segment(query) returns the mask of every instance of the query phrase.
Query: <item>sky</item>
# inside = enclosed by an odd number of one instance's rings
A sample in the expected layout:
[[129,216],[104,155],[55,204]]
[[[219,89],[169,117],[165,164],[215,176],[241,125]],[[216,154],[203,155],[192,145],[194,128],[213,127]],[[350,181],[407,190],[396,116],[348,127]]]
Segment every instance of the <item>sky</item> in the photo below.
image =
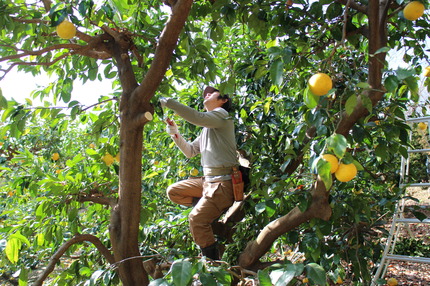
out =
[[[20,103],[24,102],[26,98],[30,98],[35,106],[42,103],[38,100],[32,99],[31,92],[38,88],[39,86],[43,87],[48,86],[50,82],[55,80],[55,78],[50,78],[46,75],[33,76],[29,73],[19,72],[14,69],[6,75],[7,76],[0,81],[0,87],[2,90],[3,96],[8,100],[13,99]],[[113,92],[110,80],[105,80],[104,82],[96,81],[92,82],[88,80],[84,85],[76,81],[72,93],[71,100],[76,100],[85,105],[86,106],[97,103],[100,95],[108,95]],[[66,106],[67,104],[60,102],[58,106]]]

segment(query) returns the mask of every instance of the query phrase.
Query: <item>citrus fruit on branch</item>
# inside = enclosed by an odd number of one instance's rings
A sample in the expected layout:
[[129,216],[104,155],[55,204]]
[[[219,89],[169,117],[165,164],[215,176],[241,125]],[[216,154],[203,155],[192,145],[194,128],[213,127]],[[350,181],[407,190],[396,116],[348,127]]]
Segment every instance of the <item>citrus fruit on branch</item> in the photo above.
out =
[[418,127],[419,129],[424,131],[425,130],[427,129],[427,124],[423,122],[419,122],[421,123],[418,123]]
[[424,76],[426,77],[430,77],[430,66],[429,66],[425,68],[424,72]]
[[73,38],[76,34],[76,28],[73,23],[69,22],[68,20],[65,20],[57,26],[56,29],[57,34],[60,38],[65,39],[69,39]]
[[342,182],[347,182],[352,180],[357,174],[357,170],[356,166],[352,163],[348,164],[345,164],[341,163],[335,173],[336,179]]
[[413,21],[416,20],[421,17],[424,13],[425,8],[423,4],[421,2],[417,1],[413,1],[409,3],[408,3],[403,10],[403,14],[406,19],[409,20]]
[[310,90],[313,94],[317,96],[321,96],[327,94],[330,89],[331,91],[333,83],[331,79],[327,74],[323,73],[318,73],[316,74],[315,74],[309,79],[308,84]]
[[109,153],[105,154],[102,158],[102,159],[107,166],[113,165],[112,164],[114,161],[114,157],[110,154]]

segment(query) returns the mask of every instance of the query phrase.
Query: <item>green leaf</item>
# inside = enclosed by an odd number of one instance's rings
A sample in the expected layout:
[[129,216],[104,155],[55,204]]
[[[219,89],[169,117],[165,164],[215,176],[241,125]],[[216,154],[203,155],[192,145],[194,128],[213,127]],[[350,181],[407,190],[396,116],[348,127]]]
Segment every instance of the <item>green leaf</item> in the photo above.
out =
[[370,87],[369,83],[365,82],[359,82],[356,86],[356,87],[365,89],[369,89]]
[[202,284],[203,285],[212,286],[216,286],[218,285],[216,281],[213,276],[209,273],[200,273],[199,275],[200,281]]
[[387,149],[385,145],[381,144],[380,144],[376,147],[375,151],[375,155],[379,157],[382,160],[386,159],[388,155]]
[[315,263],[311,263],[306,265],[307,277],[314,283],[318,285],[326,285],[326,273],[323,267]]
[[415,217],[419,220],[422,221],[428,218],[427,215],[421,212],[415,211],[412,212]]
[[101,9],[105,14],[108,19],[112,20],[114,16],[114,12],[111,6],[106,4],[105,4],[101,6]]
[[310,109],[312,109],[316,107],[317,106],[320,99],[320,97],[315,95],[310,91],[309,87],[306,87],[305,91],[304,92],[304,102],[306,106]]
[[327,139],[327,146],[328,150],[334,153],[337,157],[341,159],[344,155],[346,151],[347,145],[347,141],[345,137],[343,135],[335,133],[328,138]]
[[259,270],[257,274],[258,276],[259,285],[262,286],[272,286],[272,284],[269,273],[269,269],[267,268],[263,270]]
[[357,96],[354,94],[347,99],[347,100],[345,104],[345,110],[348,115],[351,115],[355,108],[357,104]]
[[392,75],[390,75],[385,79],[384,84],[385,87],[388,92],[394,93],[398,86],[399,82],[396,76]]
[[8,103],[7,99],[3,96],[2,90],[0,87],[0,110],[3,109],[7,109],[8,107]]
[[263,107],[263,110],[265,115],[269,114],[270,109],[272,101],[272,100],[271,96],[270,98],[267,98],[266,102]]
[[278,270],[272,271],[270,274],[271,280],[274,286],[283,286],[288,285],[288,283],[292,281],[292,280],[295,276],[295,270],[285,269],[280,269]]
[[402,68],[398,68],[400,69],[397,69],[396,73],[397,77],[399,80],[403,80],[409,77],[410,77],[414,76],[415,72],[412,70],[407,70]]
[[323,181],[326,188],[326,190],[329,190],[331,188],[332,184],[332,176],[330,172],[331,166],[330,168],[330,163],[320,158],[317,163],[317,172],[321,179]]
[[30,245],[30,241],[24,236],[21,233],[17,232],[18,233],[15,233],[9,236],[9,239],[14,238],[18,239],[19,240],[29,246]]
[[283,79],[283,63],[281,59],[276,59],[271,65],[269,70],[272,82],[276,85],[278,86],[282,85]]
[[411,93],[411,98],[414,102],[418,102],[419,98],[419,92],[418,82],[416,78],[414,77],[409,77],[405,79],[404,79]]
[[230,273],[226,271],[220,267],[217,267],[212,273],[216,278],[221,285],[231,285],[231,283],[232,279]]
[[373,54],[376,55],[380,53],[386,53],[390,51],[391,49],[388,47],[383,47],[379,49]]
[[370,112],[372,112],[373,106],[372,102],[369,97],[365,95],[361,95],[361,100],[364,107]]
[[24,286],[28,285],[28,277],[29,269],[27,267],[23,268],[25,267],[21,268],[19,277],[18,281],[18,285],[20,286]]
[[22,243],[19,239],[15,238],[13,238],[8,240],[6,246],[5,251],[6,255],[10,262],[14,264],[18,261],[19,257],[19,250],[21,249]]
[[187,286],[190,282],[192,278],[192,265],[189,261],[185,260],[176,260],[173,264],[171,268],[173,282],[175,286]]

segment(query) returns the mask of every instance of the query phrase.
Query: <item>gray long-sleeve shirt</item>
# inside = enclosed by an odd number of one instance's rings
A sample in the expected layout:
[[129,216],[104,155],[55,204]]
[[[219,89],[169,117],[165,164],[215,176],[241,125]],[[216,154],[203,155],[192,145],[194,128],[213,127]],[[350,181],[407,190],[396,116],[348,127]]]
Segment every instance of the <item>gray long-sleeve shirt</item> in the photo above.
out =
[[201,154],[201,162],[205,175],[208,175],[205,169],[212,168],[226,168],[238,165],[238,161],[237,157],[234,124],[227,111],[220,107],[208,112],[199,112],[172,99],[168,99],[165,105],[181,117],[192,124],[204,127],[199,136],[192,142],[188,142],[181,136],[173,137],[174,141],[180,149],[188,158]]

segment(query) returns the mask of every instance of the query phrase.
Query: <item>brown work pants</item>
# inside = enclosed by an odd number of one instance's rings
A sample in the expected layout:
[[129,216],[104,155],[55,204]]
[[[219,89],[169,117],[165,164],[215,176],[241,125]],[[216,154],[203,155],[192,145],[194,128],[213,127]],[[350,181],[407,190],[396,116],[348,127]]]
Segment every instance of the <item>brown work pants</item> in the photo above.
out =
[[169,186],[167,190],[167,194],[170,200],[178,204],[186,206],[192,206],[193,198],[200,198],[200,199],[189,215],[189,222],[191,233],[196,244],[202,248],[212,245],[216,242],[212,228],[211,223],[216,219],[229,207],[233,204],[234,198],[232,184],[231,180],[215,182],[207,182],[202,178],[191,178],[186,180],[180,181]]

